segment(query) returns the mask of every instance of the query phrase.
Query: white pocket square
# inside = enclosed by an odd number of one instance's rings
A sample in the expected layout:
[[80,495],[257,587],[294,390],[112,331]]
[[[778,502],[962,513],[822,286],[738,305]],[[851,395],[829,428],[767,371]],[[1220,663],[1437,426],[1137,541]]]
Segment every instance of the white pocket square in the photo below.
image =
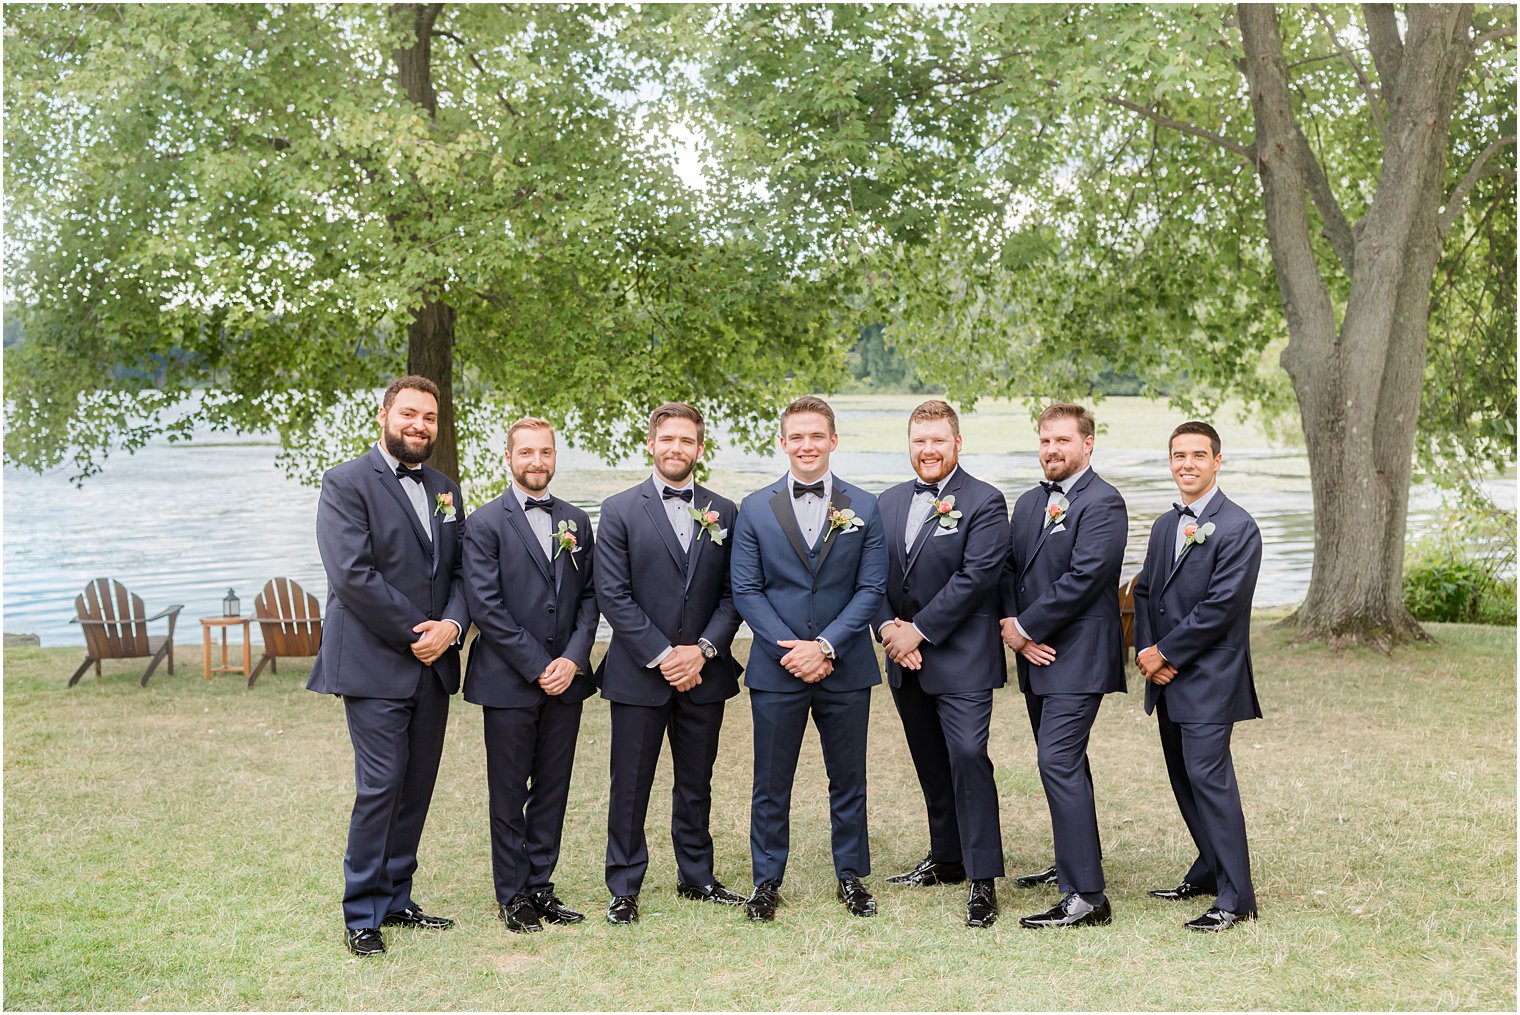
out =
[[1064,531],[1066,530],[1066,526],[1062,523],[1057,523],[1051,530],[1051,534],[1053,534]]
[[440,524],[448,524],[457,522],[457,515],[444,515]]
[[956,534],[958,531],[958,527],[952,528],[940,528],[933,534],[934,538]]

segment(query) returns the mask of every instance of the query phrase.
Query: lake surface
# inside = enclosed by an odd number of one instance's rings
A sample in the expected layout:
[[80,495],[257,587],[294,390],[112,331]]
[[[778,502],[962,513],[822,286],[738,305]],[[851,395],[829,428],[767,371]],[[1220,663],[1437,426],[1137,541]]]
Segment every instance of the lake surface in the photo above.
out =
[[[198,617],[217,614],[228,587],[235,589],[247,615],[262,585],[275,575],[293,578],[325,604],[326,583],[313,532],[318,490],[285,477],[275,463],[277,443],[270,434],[235,439],[208,432],[187,443],[156,442],[132,456],[116,455],[78,490],[64,468],[41,476],[7,467],[3,475],[3,630],[38,634],[44,646],[84,644],[80,627],[71,624],[74,597],[96,576],[114,577],[142,597],[150,614],[171,603],[184,604],[176,634],[182,644],[199,641]],[[1307,588],[1312,562],[1312,507],[1307,463],[1300,448],[1276,447],[1248,424],[1220,426],[1226,445],[1220,488],[1257,517],[1266,548],[1256,596],[1257,607],[1298,603]],[[1138,399],[1109,399],[1097,409],[1108,430],[1098,438],[1093,467],[1120,490],[1129,506],[1130,530],[1124,575],[1138,570],[1153,519],[1177,498],[1163,455],[1166,435],[1177,417],[1161,406]],[[852,396],[833,399],[842,440],[833,460],[834,472],[874,493],[912,476],[906,457],[906,415],[920,399],[914,396]],[[1032,423],[1021,408],[991,403],[963,418],[962,467],[1003,490],[1011,502],[1039,478]],[[597,515],[601,499],[648,476],[647,465],[635,458],[613,466],[562,444],[558,474],[550,490]],[[737,501],[784,472],[784,457],[747,454],[725,440],[707,484]],[[1411,497],[1411,534],[1432,525],[1441,500],[1433,489],[1417,486]],[[506,473],[499,484],[466,492],[470,509],[500,493]],[[1495,483],[1501,505],[1514,508],[1513,477]]]

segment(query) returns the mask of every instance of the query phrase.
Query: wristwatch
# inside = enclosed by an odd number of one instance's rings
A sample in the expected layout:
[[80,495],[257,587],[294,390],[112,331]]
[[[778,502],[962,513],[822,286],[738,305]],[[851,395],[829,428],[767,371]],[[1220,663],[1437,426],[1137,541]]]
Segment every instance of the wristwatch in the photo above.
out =
[[816,640],[822,654],[826,659],[835,660],[835,653],[832,646],[823,638],[819,636]]
[[705,638],[700,638],[698,644],[698,646],[704,659],[711,660],[717,657],[718,653],[716,647]]

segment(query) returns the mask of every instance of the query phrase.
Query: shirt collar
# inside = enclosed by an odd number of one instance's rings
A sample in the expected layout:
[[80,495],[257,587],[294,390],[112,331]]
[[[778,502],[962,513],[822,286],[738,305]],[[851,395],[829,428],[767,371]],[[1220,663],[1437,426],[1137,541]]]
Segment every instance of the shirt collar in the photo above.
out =
[[[509,483],[509,490],[513,493],[516,498],[520,508],[525,508],[526,501],[531,495],[517,486],[515,482]],[[551,496],[550,491],[546,490],[536,497],[539,498]]]
[[[936,483],[941,493],[944,491],[958,471],[958,465],[953,467],[950,473]],[[922,479],[915,472],[914,480],[922,483]]]
[[[821,480],[824,485],[824,501],[831,500],[832,492],[832,473],[830,471],[825,473]],[[795,486],[803,482],[794,475],[789,470],[786,477],[788,482],[788,492],[792,494],[795,499]]]
[[691,489],[694,493],[695,484],[694,475],[688,477],[684,485],[674,485],[669,483],[656,473],[651,475],[650,481],[653,486],[655,494],[663,497],[663,490],[667,487],[678,491]]
[[1062,495],[1069,495],[1082,478],[1090,471],[1091,466],[1089,465],[1065,479],[1058,481],[1062,489]]
[[1218,492],[1217,481],[1201,496],[1190,504],[1186,505],[1194,512],[1195,517],[1201,518],[1207,506]]
[[[377,441],[375,447],[381,454],[388,466],[389,470],[394,473],[398,467],[403,464],[385,448],[383,441]],[[416,471],[421,469],[421,464],[416,465],[407,465],[407,468]]]

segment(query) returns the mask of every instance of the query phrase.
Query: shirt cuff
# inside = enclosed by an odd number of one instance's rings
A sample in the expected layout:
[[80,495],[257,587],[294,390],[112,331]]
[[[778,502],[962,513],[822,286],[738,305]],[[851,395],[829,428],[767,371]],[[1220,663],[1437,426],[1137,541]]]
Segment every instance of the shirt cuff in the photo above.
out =
[[883,640],[885,632],[889,626],[897,625],[898,621],[894,618],[883,623],[877,630],[878,638]]
[[673,650],[673,646],[667,646],[664,650],[657,655],[652,661],[646,664],[646,668],[656,668],[668,657]]
[[819,636],[816,640],[820,645],[826,657],[832,660],[837,656],[834,648],[828,640]]
[[1019,622],[1017,618],[1013,618],[1016,629],[1021,636],[1026,639],[1033,641],[1032,637],[1028,634]]
[[916,622],[910,622],[910,625],[924,643],[933,644],[917,626]]
[[452,643],[455,645],[461,645],[463,640],[464,634],[462,627],[459,622],[450,618],[442,618],[447,622],[456,627],[456,635]]

